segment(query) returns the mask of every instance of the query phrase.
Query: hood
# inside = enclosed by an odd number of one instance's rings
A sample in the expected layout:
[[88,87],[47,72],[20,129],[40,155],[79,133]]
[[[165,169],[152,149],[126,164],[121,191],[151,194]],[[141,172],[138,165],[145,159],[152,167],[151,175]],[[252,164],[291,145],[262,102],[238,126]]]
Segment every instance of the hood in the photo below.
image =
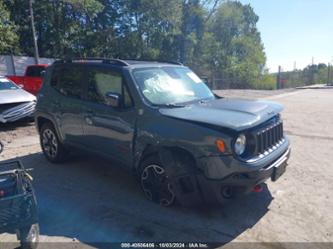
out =
[[181,108],[160,108],[159,112],[163,115],[184,120],[210,124],[232,129],[238,131],[253,127],[262,123],[268,120],[283,110],[283,107],[279,104],[273,102],[256,100],[237,99],[229,98],[222,98],[203,103],[197,103]]
[[24,102],[28,102],[36,100],[36,97],[22,89],[16,89],[14,90],[0,90],[0,104],[6,104]]

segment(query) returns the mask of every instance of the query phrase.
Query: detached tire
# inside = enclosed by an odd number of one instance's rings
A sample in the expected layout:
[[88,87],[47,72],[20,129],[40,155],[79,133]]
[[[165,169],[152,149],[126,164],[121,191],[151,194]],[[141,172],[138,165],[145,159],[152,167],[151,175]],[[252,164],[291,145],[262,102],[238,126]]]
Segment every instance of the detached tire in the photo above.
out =
[[40,142],[43,152],[44,155],[50,162],[55,163],[59,163],[65,161],[67,158],[69,153],[60,141],[54,127],[50,122],[43,124],[40,130]]
[[138,177],[143,191],[148,199],[157,203],[163,206],[172,206],[175,202],[176,198],[171,184],[166,173],[166,172],[157,155],[152,155],[143,160],[140,166]]
[[24,228],[19,230],[19,238],[21,246],[22,249],[36,249],[38,245],[39,241],[39,226],[37,222],[36,224],[34,224],[29,227]]

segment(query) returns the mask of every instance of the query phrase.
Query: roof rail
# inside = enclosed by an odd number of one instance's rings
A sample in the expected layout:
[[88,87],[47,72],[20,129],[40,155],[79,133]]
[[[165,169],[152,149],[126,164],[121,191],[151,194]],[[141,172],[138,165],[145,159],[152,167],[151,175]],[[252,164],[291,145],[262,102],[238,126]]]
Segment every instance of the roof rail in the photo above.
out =
[[141,58],[143,59],[127,59],[125,60],[132,61],[136,61],[141,62],[139,61],[146,62],[165,63],[179,65],[184,65],[180,62],[176,61],[160,60],[157,60],[147,59]]
[[179,65],[183,66],[184,65],[180,62],[176,61],[172,61],[162,60],[163,61],[159,60],[155,62],[167,63],[172,64]]
[[84,57],[82,58],[69,58],[57,60],[53,63],[69,63],[76,62],[93,61],[101,61],[101,63],[113,64],[123,66],[129,66],[129,65],[126,61],[119,59],[108,58],[90,57]]

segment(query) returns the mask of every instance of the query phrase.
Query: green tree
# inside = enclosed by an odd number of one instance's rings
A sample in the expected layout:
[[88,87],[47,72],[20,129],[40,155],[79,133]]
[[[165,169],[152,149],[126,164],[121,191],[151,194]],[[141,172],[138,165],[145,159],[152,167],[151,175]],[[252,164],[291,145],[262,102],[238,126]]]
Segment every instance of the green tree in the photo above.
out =
[[[119,55],[126,57],[138,58],[155,59],[167,56],[166,50],[172,54],[172,44],[174,44],[180,21],[181,3],[177,0],[160,0],[156,1],[146,0],[127,0],[123,6],[122,19],[123,21],[118,28],[120,41],[124,41],[124,46]],[[129,37],[129,42],[125,41]]]
[[16,33],[16,28],[17,28],[14,23],[10,20],[10,14],[8,10],[7,10],[2,2],[0,2],[0,49],[0,53],[7,53],[13,51],[18,51],[18,46],[17,48],[18,42],[18,37]]
[[[35,17],[35,23],[37,34],[40,55],[46,57],[63,57],[69,54],[79,55],[83,48],[82,44],[84,32],[82,31],[87,30],[88,17],[93,18],[102,10],[103,6],[98,0],[86,0],[82,1],[74,0],[56,0],[52,1],[46,0],[38,0],[40,1],[35,1],[33,5]],[[19,35],[19,45],[23,54],[32,55],[33,53],[33,44],[28,7],[28,1],[12,0],[4,0],[5,5],[11,11],[11,18],[18,28],[17,30]],[[91,30],[89,26],[88,30]]]
[[214,49],[207,52],[209,57],[213,58],[213,68],[212,72],[214,77],[220,78],[228,87],[243,87],[245,88],[254,86],[257,81],[262,74],[265,65],[266,59],[263,46],[261,42],[260,34],[256,27],[258,21],[258,17],[254,12],[250,5],[243,5],[239,2],[227,2],[220,5],[217,11],[213,15],[209,24],[208,30],[211,34],[209,38],[214,45]]
[[[217,79],[215,87],[254,87],[259,86],[258,81],[265,78],[263,72],[266,59],[257,26],[258,17],[254,12],[250,5],[243,5],[237,1],[210,0],[68,0],[39,0],[34,2],[35,24],[37,33],[40,56],[57,58],[66,57],[114,57],[140,59],[169,60],[180,61],[194,69],[199,75]],[[10,13],[10,21],[6,25],[15,23],[19,39],[18,46],[23,54],[33,56],[33,45],[28,8],[28,1],[14,0],[3,0],[4,5]]]

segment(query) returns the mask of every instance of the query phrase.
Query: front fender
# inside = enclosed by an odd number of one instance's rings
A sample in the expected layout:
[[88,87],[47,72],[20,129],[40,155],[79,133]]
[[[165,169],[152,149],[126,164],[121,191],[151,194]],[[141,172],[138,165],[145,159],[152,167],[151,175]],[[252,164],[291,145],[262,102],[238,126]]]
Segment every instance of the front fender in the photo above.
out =
[[134,143],[134,160],[135,167],[137,167],[143,155],[148,151],[148,153],[153,152],[157,152],[162,148],[179,148],[191,154],[195,159],[206,156],[221,155],[215,144],[217,138],[221,138],[226,142],[226,146],[230,146],[232,138],[222,132],[211,129],[200,124],[163,116],[161,115],[150,115],[138,120],[136,137]]

